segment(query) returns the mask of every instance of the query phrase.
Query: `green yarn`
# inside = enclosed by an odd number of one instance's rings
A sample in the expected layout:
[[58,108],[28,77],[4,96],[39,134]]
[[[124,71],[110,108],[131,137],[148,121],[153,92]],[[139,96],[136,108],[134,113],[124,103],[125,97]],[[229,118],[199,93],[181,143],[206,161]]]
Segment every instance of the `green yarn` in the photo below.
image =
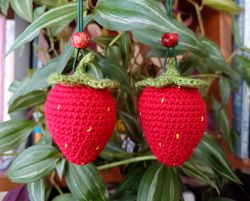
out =
[[91,87],[97,89],[101,89],[108,88],[112,89],[120,87],[118,83],[109,79],[104,79],[98,80],[85,73],[85,70],[86,66],[92,63],[94,59],[94,55],[91,53],[89,53],[81,60],[77,68],[75,73],[71,75],[54,74],[49,77],[49,83],[52,84],[59,84],[73,86],[82,86],[82,85]]
[[189,78],[181,77],[179,73],[176,69],[176,64],[174,59],[173,58],[169,60],[169,68],[166,73],[154,79],[152,78],[148,78],[144,80],[140,81],[136,83],[136,87],[145,87],[149,86],[157,88],[161,88],[167,86],[175,85],[176,86],[194,88],[198,88],[202,87],[207,86],[207,83],[205,81],[198,79],[193,79]]

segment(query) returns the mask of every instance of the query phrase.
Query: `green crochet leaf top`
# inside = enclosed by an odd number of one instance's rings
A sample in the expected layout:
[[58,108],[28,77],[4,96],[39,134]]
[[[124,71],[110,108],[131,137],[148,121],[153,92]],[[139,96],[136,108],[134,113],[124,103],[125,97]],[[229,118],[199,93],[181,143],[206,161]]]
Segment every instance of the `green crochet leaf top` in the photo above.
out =
[[185,77],[181,77],[179,73],[176,69],[175,59],[170,59],[169,62],[169,68],[166,73],[156,78],[148,78],[144,80],[140,81],[136,83],[136,87],[145,87],[149,86],[157,88],[161,88],[167,86],[175,85],[176,86],[194,88],[198,88],[202,87],[207,86],[207,82],[204,81],[199,79],[193,79]]
[[85,73],[85,68],[88,64],[92,63],[94,59],[94,55],[91,53],[89,53],[81,60],[77,68],[75,73],[71,75],[54,74],[49,77],[49,83],[54,84],[59,84],[73,86],[82,86],[82,85],[91,87],[97,89],[101,89],[108,88],[112,89],[120,87],[118,83],[109,79],[104,79],[98,80]]

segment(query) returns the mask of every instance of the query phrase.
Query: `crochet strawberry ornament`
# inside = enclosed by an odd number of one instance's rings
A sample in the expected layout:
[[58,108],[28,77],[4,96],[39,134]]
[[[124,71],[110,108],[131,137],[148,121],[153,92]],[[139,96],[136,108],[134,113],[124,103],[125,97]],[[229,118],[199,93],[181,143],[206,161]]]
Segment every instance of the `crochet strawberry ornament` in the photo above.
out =
[[116,83],[108,79],[96,80],[85,74],[84,69],[89,65],[94,65],[90,62],[93,60],[93,54],[90,53],[83,58],[73,75],[54,75],[48,80],[56,86],[51,91],[47,99],[45,107],[46,122],[47,122],[49,130],[54,141],[58,146],[66,158],[71,162],[79,165],[83,165],[94,161],[104,148],[111,136],[116,122],[116,107],[115,102],[111,95],[109,89],[117,87]]
[[176,63],[174,59],[171,59],[167,73],[155,79],[150,78],[137,83],[137,87],[145,87],[139,99],[139,109],[141,121],[145,136],[151,149],[160,162],[169,166],[180,166],[191,157],[195,149],[201,140],[207,124],[206,106],[198,90],[199,87],[206,85],[203,81],[196,79],[181,78],[176,69]]

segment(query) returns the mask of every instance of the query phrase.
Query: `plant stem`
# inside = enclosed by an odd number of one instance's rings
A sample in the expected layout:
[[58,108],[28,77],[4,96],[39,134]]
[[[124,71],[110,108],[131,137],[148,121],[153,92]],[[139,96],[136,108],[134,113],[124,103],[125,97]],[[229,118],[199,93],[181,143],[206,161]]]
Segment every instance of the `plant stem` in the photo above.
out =
[[192,75],[188,77],[192,78],[195,77],[193,78],[200,77],[200,78],[209,77],[220,78],[220,75],[214,74],[202,74],[198,75]]
[[236,54],[238,53],[239,49],[237,49],[232,52],[232,53],[226,60],[227,63],[230,63]]
[[122,32],[121,32],[109,43],[109,47],[113,46],[119,39],[122,35]]
[[54,170],[51,174],[51,176],[50,181],[52,185],[56,188],[60,195],[61,194],[62,196],[63,192],[59,186],[55,181],[54,178],[55,178],[55,174],[56,174]]
[[51,32],[49,28],[46,28],[48,38],[49,38],[50,43],[51,47],[48,51],[50,52],[51,50],[55,55],[56,57],[59,56],[59,55],[56,50],[55,47],[54,39]]
[[201,33],[204,37],[205,33],[205,30],[204,25],[201,14],[201,11],[203,7],[203,5],[200,7],[198,3],[197,3],[192,0],[186,0],[193,5],[196,11],[197,16],[198,20]]
[[156,160],[156,157],[152,155],[148,156],[142,156],[128,159],[120,161],[107,164],[103,165],[97,167],[98,170],[102,170],[107,169],[114,167],[123,165],[137,162],[149,160]]

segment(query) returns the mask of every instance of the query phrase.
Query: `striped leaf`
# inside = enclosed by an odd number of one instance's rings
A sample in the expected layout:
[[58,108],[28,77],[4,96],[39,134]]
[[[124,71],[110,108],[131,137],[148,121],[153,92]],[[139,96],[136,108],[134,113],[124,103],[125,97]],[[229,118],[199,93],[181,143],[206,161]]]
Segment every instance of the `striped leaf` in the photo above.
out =
[[13,119],[8,121],[7,121],[0,124],[0,153],[16,148],[19,145],[25,141],[35,127],[36,126],[35,122],[23,119]]
[[22,152],[14,161],[10,167],[8,174],[12,181],[20,183],[28,183],[33,182],[42,178],[48,175],[56,166],[56,162],[60,156],[60,152],[55,148],[49,145],[35,145],[31,147]]
[[35,0],[36,3],[42,5],[46,5],[46,7],[57,7],[63,4],[69,3],[68,2],[68,0]]
[[219,189],[216,184],[213,180],[208,177],[210,176],[205,173],[207,172],[202,172],[196,165],[189,161],[185,163],[182,167],[183,172],[187,175],[191,177],[196,179],[205,184],[207,184],[214,188],[215,188],[219,195]]
[[77,201],[71,193],[67,193],[65,194],[60,195],[56,197],[51,201]]
[[9,8],[9,4],[10,0],[0,0],[0,4],[1,12],[6,16],[7,16],[8,8]]
[[203,4],[216,10],[220,11],[224,11],[234,15],[238,14],[244,10],[236,4],[233,0],[203,0]]
[[179,33],[181,39],[179,45],[181,48],[195,52],[200,53],[202,52],[202,46],[200,42],[196,37],[194,33],[184,25],[175,20],[171,20],[171,19],[167,17],[162,6],[160,2],[155,1],[151,0],[125,0],[121,1],[113,0],[103,0],[98,3],[94,11],[93,16],[94,20],[106,28],[114,30],[124,31],[133,30],[137,30],[133,32],[138,39],[139,40],[145,41],[145,38],[152,37],[152,41],[157,44],[159,48],[164,48],[160,42],[162,36],[164,32],[175,32]]
[[99,201],[109,201],[108,194],[108,192],[105,185],[102,180],[101,176],[100,176],[98,171],[94,165],[93,164],[89,164],[84,166],[78,166],[71,163],[68,163],[66,168],[66,172],[65,174],[67,183],[69,188],[71,192],[74,196],[76,198],[80,201],[98,200]]
[[8,51],[7,54],[20,47],[26,43],[29,42],[37,36],[42,28],[49,27],[54,27],[61,24],[62,22],[72,20],[76,17],[77,13],[77,8],[76,3],[69,3],[52,9],[42,15],[35,20],[32,24],[27,27],[23,33],[19,35],[15,42]]
[[45,103],[47,96],[47,91],[38,90],[29,93],[23,96],[18,97],[9,107],[9,113],[19,110],[30,108]]
[[146,172],[143,177],[140,184],[138,194],[137,201],[171,201],[179,201],[180,199],[181,188],[179,178],[175,169],[166,166],[158,163],[157,164],[153,164]]
[[[52,74],[57,73],[61,73],[67,64],[71,56],[73,51],[73,48],[70,41],[65,47],[62,55],[52,60],[48,63],[42,68],[38,69],[32,76],[31,78],[29,77],[23,80],[21,84],[16,89],[13,96],[11,98],[9,102],[11,105],[18,97],[23,96],[33,91],[45,88],[49,86],[48,79],[48,77]],[[40,81],[38,83],[37,79],[38,80]]]
[[57,174],[61,181],[63,178],[65,168],[66,160],[65,158],[60,158],[56,163],[56,170]]
[[226,178],[232,181],[237,183],[241,183],[241,182],[235,174],[231,167],[230,166],[225,154],[219,145],[214,142],[209,136],[205,135],[202,141],[197,149],[195,153],[196,157],[202,158],[216,173],[221,175]]
[[27,183],[29,184],[27,185],[30,201],[43,201],[47,200],[45,199],[46,195],[45,197],[46,192],[45,183],[44,179],[40,179],[40,180],[35,181],[31,183]]
[[11,5],[15,12],[22,18],[27,21],[32,22],[33,18],[33,0],[10,0]]

